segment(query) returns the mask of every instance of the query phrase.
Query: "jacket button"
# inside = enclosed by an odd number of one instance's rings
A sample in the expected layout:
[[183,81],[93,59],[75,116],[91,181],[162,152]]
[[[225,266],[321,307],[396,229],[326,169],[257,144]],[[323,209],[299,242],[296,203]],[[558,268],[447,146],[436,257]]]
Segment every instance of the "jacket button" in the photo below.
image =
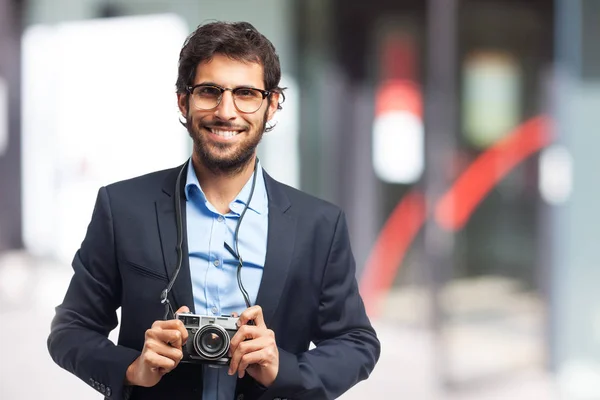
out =
[[110,387],[107,387],[106,390],[106,396],[109,397],[111,396],[112,392]]

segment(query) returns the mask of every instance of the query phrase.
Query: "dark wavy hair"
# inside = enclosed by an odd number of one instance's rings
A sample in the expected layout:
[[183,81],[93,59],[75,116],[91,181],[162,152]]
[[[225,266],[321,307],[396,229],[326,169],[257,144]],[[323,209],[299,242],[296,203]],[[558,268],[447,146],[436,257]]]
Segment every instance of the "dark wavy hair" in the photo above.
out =
[[223,22],[219,21],[201,25],[186,39],[180,53],[176,91],[181,94],[187,94],[187,87],[193,84],[195,77],[197,65],[205,61],[211,60],[214,54],[221,54],[238,61],[259,63],[263,66],[264,82],[265,90],[275,93],[279,93],[282,98],[278,105],[278,110],[282,109],[281,104],[285,99],[283,92],[285,88],[279,87],[281,72],[279,57],[273,44],[251,24],[247,22]]

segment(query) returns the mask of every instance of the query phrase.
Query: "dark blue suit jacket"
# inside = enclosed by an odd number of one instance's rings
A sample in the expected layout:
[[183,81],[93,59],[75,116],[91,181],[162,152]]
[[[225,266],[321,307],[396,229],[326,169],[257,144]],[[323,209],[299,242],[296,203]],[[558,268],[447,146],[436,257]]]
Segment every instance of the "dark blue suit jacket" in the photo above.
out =
[[[145,331],[165,313],[159,297],[176,267],[176,222],[174,204],[175,181],[180,168],[175,168],[116,183],[100,189],[87,234],[73,261],[74,275],[62,304],[57,307],[48,342],[50,354],[56,363],[74,374],[111,399],[201,399],[203,374],[198,366],[182,363],[152,388],[128,387],[123,386],[126,369],[139,355],[143,347]],[[370,374],[379,357],[380,344],[366,315],[355,277],[355,267],[344,214],[335,206],[275,181],[265,173],[265,182],[269,200],[269,224],[266,261],[256,303],[262,307],[266,324],[275,334],[280,360],[278,376],[271,387],[264,388],[247,375],[238,381],[235,399],[333,399]],[[186,304],[193,312],[194,308],[188,260],[187,243],[184,230],[183,266],[170,294],[174,310]],[[118,346],[106,338],[118,323],[116,311],[121,306],[121,319]],[[182,210],[185,222],[185,197],[182,192]],[[308,351],[311,340],[317,348]]]

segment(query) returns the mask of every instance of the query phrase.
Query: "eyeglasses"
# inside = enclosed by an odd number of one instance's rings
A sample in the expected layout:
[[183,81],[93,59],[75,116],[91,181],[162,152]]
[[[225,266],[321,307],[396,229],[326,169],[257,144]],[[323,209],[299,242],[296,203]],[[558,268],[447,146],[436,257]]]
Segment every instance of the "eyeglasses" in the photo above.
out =
[[254,113],[260,108],[264,100],[271,92],[269,91],[248,87],[226,88],[213,85],[201,84],[186,88],[191,95],[191,102],[194,107],[201,110],[212,110],[219,106],[225,91],[231,91],[235,107],[239,112],[246,113]]

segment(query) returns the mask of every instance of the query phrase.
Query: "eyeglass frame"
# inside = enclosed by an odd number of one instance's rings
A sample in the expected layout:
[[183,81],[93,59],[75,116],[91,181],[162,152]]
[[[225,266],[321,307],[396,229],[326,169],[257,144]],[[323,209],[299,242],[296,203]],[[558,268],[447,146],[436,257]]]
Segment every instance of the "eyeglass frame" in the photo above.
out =
[[[216,109],[220,104],[223,98],[224,91],[231,91],[233,99],[233,103],[236,109],[240,112],[246,114],[252,114],[257,112],[262,106],[264,100],[274,92],[253,87],[249,86],[241,86],[233,88],[228,88],[220,86],[215,84],[210,84],[203,83],[192,86],[187,86],[188,95],[193,96],[193,91],[198,87],[210,87],[218,89],[220,92],[217,103],[214,107],[208,109],[198,108],[200,110],[204,111],[208,111]],[[238,90],[242,90],[247,89],[255,90],[261,93],[262,97],[261,103],[255,111],[249,112],[244,111],[240,110],[235,101],[234,92]]]

